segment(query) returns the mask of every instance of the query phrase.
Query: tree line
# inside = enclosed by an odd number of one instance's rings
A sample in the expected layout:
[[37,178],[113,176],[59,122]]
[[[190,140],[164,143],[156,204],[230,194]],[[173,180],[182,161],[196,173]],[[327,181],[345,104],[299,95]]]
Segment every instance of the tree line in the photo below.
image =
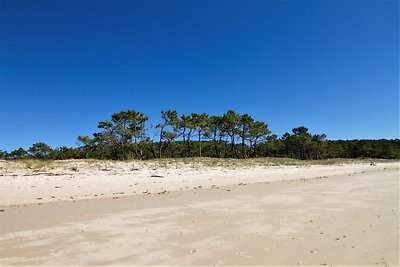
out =
[[27,150],[20,148],[9,153],[0,149],[0,158],[5,159],[37,158],[46,159],[82,159],[87,158],[121,160],[136,159],[142,160],[160,158],[206,157],[225,158],[274,157],[286,157],[300,159],[351,158],[377,158],[396,159],[400,158],[400,139],[388,140],[384,139],[376,140],[328,140],[325,134],[311,134],[307,127],[301,126],[292,129],[291,133],[287,132],[280,137],[272,133],[265,122],[254,120],[249,114],[239,114],[231,109],[219,116],[210,116],[205,113],[195,113],[179,115],[175,110],[161,111],[161,122],[152,127],[158,132],[153,138],[150,137],[147,124],[149,117],[142,113],[132,110],[128,110],[112,114],[111,120],[98,122],[98,131],[91,136],[77,136],[79,146],[75,148],[63,146],[53,149],[43,142],[35,143]]

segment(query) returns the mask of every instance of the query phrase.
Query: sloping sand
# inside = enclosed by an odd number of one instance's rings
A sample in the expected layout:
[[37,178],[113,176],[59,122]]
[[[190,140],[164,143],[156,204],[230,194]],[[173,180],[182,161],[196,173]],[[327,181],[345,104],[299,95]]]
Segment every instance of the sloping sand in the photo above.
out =
[[[1,212],[0,265],[166,265],[368,265],[395,266],[399,264],[399,169],[397,164],[384,167],[361,166],[321,167],[309,177],[305,176],[315,167],[301,169],[251,170],[239,173],[232,177],[236,185],[176,191],[163,194],[138,195],[126,197],[56,202],[39,205],[29,205],[25,207],[4,206],[5,212]],[[188,176],[188,184],[209,183],[206,174]],[[227,183],[228,176],[212,174],[212,183]],[[268,173],[257,181],[257,174]],[[335,175],[341,170],[352,173]],[[37,185],[44,186],[40,177]],[[179,187],[180,181],[176,181],[175,188]],[[146,175],[143,180],[152,179]]]
[[206,167],[193,164],[192,167],[177,165],[163,167],[153,166],[138,162],[130,163],[114,162],[95,163],[98,165],[89,165],[84,161],[67,161],[67,164],[50,168],[46,166],[40,170],[33,170],[17,164],[7,164],[0,161],[3,172],[0,181],[0,205],[15,205],[38,204],[50,202],[110,197],[118,197],[132,195],[152,194],[156,193],[161,194],[173,191],[181,191],[196,188],[210,188],[245,183],[268,182],[324,177],[381,171],[381,170],[398,168],[400,163],[380,163],[376,166],[370,166],[369,163],[359,164],[296,166],[254,166],[247,168]]

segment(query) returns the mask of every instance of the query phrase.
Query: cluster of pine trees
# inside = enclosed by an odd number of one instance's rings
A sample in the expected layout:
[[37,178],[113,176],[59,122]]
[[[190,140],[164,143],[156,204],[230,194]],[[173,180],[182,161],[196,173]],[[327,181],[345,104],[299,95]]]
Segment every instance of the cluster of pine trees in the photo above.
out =
[[93,134],[92,138],[88,136],[78,136],[79,147],[75,148],[63,147],[53,149],[44,143],[35,143],[27,151],[21,148],[11,152],[0,151],[0,157],[4,159],[36,158],[55,159],[88,158],[121,160],[134,159],[193,157],[239,158],[258,157],[287,157],[299,159],[349,158],[382,158],[391,159],[400,158],[400,140],[339,140],[335,141],[327,140],[325,134],[311,134],[305,126],[293,128],[291,133],[286,133],[281,137],[271,133],[266,122],[256,121],[248,114],[239,114],[231,110],[220,116],[210,116],[205,113],[200,114],[194,113],[179,116],[175,110],[161,111],[161,122],[154,127],[158,131],[157,138],[150,138],[146,124],[149,118],[141,112],[130,110],[113,114],[110,121],[102,121],[98,123],[99,132]]

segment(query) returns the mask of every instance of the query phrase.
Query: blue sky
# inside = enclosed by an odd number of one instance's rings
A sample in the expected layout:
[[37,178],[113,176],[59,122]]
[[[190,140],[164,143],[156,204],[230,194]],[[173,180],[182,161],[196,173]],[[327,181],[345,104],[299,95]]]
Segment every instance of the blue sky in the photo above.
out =
[[273,132],[280,135],[296,126],[305,125],[314,133],[326,133],[329,139],[399,138],[399,1],[161,1],[105,1],[83,0],[36,1],[4,0],[0,2],[0,118],[0,149],[10,151],[19,147],[28,148],[34,142],[44,141],[53,147],[75,146],[77,135],[90,135],[97,131],[97,121],[108,120],[113,113],[129,109],[143,112],[151,118],[150,123],[160,122],[160,110],[175,109],[180,113],[206,112],[212,115],[222,114],[229,109],[252,115],[255,119],[265,121]]

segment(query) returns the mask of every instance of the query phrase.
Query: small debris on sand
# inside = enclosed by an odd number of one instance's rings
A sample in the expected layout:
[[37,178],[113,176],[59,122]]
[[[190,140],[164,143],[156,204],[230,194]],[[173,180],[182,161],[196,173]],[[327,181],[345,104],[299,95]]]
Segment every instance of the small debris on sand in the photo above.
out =
[[153,175],[150,176],[152,177],[159,178],[163,178],[165,177],[161,175],[157,175],[153,174]]

